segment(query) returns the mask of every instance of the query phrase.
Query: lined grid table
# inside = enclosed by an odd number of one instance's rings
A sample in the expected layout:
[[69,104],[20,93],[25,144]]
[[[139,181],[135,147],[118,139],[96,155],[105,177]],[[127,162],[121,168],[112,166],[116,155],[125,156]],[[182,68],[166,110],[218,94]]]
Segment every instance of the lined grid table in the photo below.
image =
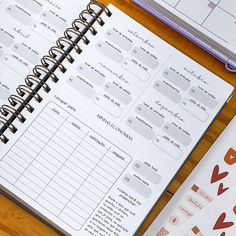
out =
[[50,103],[40,114],[4,158],[0,161],[0,170],[1,176],[9,181],[17,188],[76,230],[80,229],[120,176],[131,160],[130,156],[125,153],[85,125],[70,115],[54,103]]

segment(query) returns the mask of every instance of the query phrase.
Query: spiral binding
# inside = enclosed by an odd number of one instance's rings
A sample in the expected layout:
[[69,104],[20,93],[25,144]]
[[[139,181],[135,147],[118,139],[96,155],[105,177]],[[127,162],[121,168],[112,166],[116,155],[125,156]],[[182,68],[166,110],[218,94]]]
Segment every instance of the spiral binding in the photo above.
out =
[[63,73],[67,72],[65,66],[62,64],[65,59],[71,64],[74,62],[74,58],[70,55],[73,50],[80,54],[82,51],[78,44],[82,40],[85,45],[89,44],[89,40],[86,36],[86,34],[89,30],[92,35],[96,35],[97,32],[93,25],[96,21],[101,27],[105,23],[101,17],[101,15],[104,11],[109,18],[112,14],[108,8],[100,2],[95,0],[92,0],[87,6],[79,15],[79,17],[72,22],[72,27],[65,30],[63,37],[60,37],[56,42],[56,46],[54,46],[49,50],[48,54],[41,59],[41,64],[35,66],[33,70],[33,74],[29,75],[25,78],[25,84],[18,86],[16,90],[17,95],[11,95],[8,99],[10,105],[2,105],[0,109],[0,124],[4,125],[0,129],[0,141],[6,144],[9,140],[4,133],[9,130],[13,133],[17,133],[17,129],[13,123],[17,119],[22,123],[24,123],[26,119],[22,114],[23,110],[27,109],[27,111],[31,113],[35,110],[30,103],[33,98],[39,103],[44,99],[39,94],[39,92],[42,88],[47,94],[51,89],[47,82],[51,79],[55,84],[60,79],[55,75],[55,71],[58,69]]

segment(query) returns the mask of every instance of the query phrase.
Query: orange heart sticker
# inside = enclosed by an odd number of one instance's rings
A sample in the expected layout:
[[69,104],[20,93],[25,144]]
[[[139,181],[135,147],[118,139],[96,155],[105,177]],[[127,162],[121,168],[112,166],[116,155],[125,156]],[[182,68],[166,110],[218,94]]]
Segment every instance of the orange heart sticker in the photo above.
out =
[[227,152],[224,158],[225,162],[229,165],[233,165],[236,164],[236,150],[235,150],[232,148],[230,148]]
[[233,209],[234,214],[236,215],[236,205]]

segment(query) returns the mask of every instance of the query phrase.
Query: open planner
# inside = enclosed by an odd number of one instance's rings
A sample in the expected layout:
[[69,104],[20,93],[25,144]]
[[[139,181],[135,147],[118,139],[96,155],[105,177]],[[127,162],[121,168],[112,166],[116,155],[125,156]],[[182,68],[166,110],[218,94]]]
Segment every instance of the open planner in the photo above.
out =
[[236,29],[235,25],[236,11],[236,5],[234,0],[200,0],[196,1],[188,0],[132,0],[148,11],[163,21],[210,53],[220,60],[225,63],[227,69],[233,72],[236,72]]
[[[0,88],[1,93],[0,124],[0,189],[48,223],[65,234],[74,236],[111,235],[122,236],[133,235],[198,142],[201,137],[231,95],[233,87],[180,52],[143,27],[112,5],[106,7],[97,1],[88,2],[84,7],[75,1],[70,4],[59,1],[34,0],[30,1],[1,1],[0,10],[4,17],[0,30],[1,37]],[[37,41],[33,45],[31,41],[24,39],[27,36]],[[47,54],[45,51],[47,46],[51,46]]]

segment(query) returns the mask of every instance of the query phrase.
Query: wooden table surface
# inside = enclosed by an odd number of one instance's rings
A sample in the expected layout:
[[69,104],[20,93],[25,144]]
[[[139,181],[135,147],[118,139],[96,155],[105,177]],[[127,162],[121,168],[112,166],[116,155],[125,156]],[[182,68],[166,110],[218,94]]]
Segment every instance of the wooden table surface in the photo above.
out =
[[[223,64],[194,44],[179,34],[132,3],[128,0],[102,0],[104,4],[112,3],[126,13],[160,37],[190,57],[234,86],[236,86],[236,75],[231,73],[226,70]],[[141,236],[158,214],[178,188],[210,147],[229,122],[236,113],[236,90],[233,97],[227,105],[223,109],[205,134],[192,154],[172,183],[169,187],[167,192],[163,194],[163,196],[160,201],[158,201],[155,207],[138,231],[137,236]],[[60,235],[20,207],[2,195],[0,195],[0,236],[54,236]]]

